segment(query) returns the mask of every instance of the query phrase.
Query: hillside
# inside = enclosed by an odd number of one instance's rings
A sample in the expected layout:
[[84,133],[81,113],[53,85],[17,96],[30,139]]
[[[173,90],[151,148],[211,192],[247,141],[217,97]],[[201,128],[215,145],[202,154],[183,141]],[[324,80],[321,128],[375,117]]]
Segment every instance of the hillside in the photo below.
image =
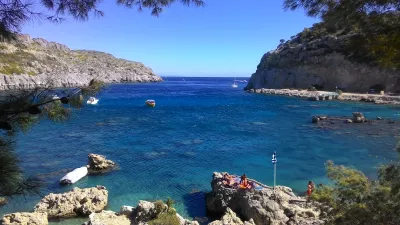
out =
[[293,37],[288,41],[281,40],[281,44],[275,50],[267,52],[262,58],[255,73],[251,77],[248,84],[245,89],[274,88],[309,88],[311,85],[324,90],[333,90],[337,87],[343,90],[351,92],[366,92],[373,87],[376,90],[384,90],[387,92],[400,92],[400,73],[395,62],[390,64],[386,63],[390,67],[384,67],[380,64],[383,60],[368,52],[373,45],[365,41],[362,36],[354,32],[342,32],[344,31],[328,32],[321,28],[320,24],[315,24],[312,28],[307,29]]
[[68,87],[86,86],[91,79],[95,78],[106,83],[135,82],[157,82],[162,81],[161,77],[154,74],[152,70],[141,63],[116,58],[110,54],[95,51],[81,50],[72,50],[64,45],[39,38],[32,38],[27,35],[20,35],[16,41],[5,43],[0,43],[0,90],[31,88],[39,86]]

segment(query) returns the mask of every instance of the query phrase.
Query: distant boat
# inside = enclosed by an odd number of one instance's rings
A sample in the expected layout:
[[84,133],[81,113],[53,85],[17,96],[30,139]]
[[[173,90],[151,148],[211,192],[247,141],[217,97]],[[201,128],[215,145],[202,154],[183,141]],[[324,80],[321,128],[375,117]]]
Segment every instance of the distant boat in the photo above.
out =
[[55,94],[51,96],[53,100],[57,100],[61,98],[59,97]]
[[236,78],[235,76],[234,83],[230,86],[233,88],[237,88],[238,86],[236,83]]
[[91,97],[87,100],[87,104],[96,105],[98,103],[99,99],[94,98],[96,97]]
[[146,100],[145,104],[150,107],[155,107],[156,103],[155,104],[155,100],[148,99],[150,100]]
[[247,83],[247,80],[243,80],[243,82]]

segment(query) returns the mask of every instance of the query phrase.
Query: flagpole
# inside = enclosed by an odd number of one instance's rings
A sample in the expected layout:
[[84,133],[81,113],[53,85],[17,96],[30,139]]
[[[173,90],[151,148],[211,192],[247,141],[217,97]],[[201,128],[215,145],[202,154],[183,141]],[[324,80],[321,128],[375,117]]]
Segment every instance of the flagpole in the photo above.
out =
[[272,156],[272,162],[274,165],[274,184],[273,189],[275,194],[276,184],[276,163],[277,165],[276,151],[275,151]]
[[276,179],[276,163],[274,163],[274,191],[275,193]]

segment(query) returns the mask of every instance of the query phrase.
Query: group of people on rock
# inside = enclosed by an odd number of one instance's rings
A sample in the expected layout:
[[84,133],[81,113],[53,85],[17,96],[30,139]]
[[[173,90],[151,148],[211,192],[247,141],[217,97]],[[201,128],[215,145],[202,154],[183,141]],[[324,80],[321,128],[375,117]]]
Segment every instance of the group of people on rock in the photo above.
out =
[[248,180],[246,175],[244,173],[240,178],[236,176],[230,175],[227,173],[226,172],[223,176],[222,181],[225,186],[231,188],[239,189],[243,189],[248,190],[255,189],[257,185],[256,184],[255,182],[251,181]]

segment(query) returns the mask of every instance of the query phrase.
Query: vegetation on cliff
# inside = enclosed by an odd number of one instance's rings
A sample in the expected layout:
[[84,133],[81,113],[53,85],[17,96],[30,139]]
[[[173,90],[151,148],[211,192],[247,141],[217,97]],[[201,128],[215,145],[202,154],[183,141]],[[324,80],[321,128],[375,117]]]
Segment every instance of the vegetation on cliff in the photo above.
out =
[[284,5],[285,9],[291,10],[295,10],[299,8],[304,8],[308,16],[317,17],[321,18],[323,22],[315,24],[312,28],[305,29],[286,43],[289,46],[308,42],[331,35],[332,36],[338,36],[349,35],[350,37],[346,47],[343,53],[352,60],[369,64],[392,70],[397,70],[400,65],[400,1],[394,0],[386,0],[378,1],[374,0],[358,1],[340,1],[330,0],[326,1],[312,0],[285,0]]

